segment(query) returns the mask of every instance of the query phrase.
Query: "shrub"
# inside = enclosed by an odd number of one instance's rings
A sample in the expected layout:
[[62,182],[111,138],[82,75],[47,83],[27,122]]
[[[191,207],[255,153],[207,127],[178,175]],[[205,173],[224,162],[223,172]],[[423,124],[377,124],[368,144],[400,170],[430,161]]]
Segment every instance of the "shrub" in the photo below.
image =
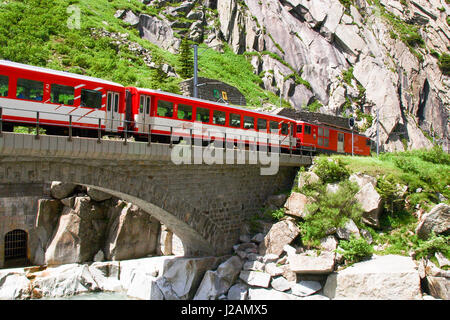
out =
[[343,240],[339,242],[340,247],[344,250],[338,250],[336,251],[342,254],[347,264],[355,263],[367,258],[371,257],[373,253],[373,248],[367,242],[364,238],[356,238],[352,236],[349,241]]
[[393,213],[395,209],[399,210],[402,204],[402,199],[399,198],[399,193],[398,180],[392,175],[382,176],[378,177],[377,181],[376,190],[383,200],[385,209],[390,213]]
[[308,214],[299,225],[303,243],[309,246],[313,246],[318,245],[320,239],[326,236],[327,231],[333,228],[342,227],[350,218],[357,224],[361,224],[362,209],[354,196],[358,192],[359,188],[356,184],[349,181],[340,182],[338,191],[334,193],[326,191],[326,185],[316,184],[312,184],[307,186],[302,189],[305,195],[314,197],[315,201],[306,207]]
[[429,258],[433,256],[436,252],[440,252],[449,259],[450,255],[450,236],[439,236],[433,233],[429,237],[427,241],[420,241],[418,246],[414,249],[414,258],[417,260],[423,258]]
[[332,160],[325,157],[319,157],[316,161],[316,167],[314,171],[321,179],[325,183],[333,183],[341,181],[346,179],[350,176],[350,172],[345,166],[344,162],[340,159]]

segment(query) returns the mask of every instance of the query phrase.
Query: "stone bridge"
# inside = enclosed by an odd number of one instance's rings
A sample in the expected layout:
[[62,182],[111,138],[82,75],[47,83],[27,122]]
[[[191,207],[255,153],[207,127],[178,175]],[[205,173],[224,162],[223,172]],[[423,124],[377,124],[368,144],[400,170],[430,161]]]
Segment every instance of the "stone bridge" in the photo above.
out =
[[[54,181],[68,182],[93,187],[136,205],[157,219],[180,237],[183,242],[187,255],[212,255],[229,253],[233,245],[237,242],[240,229],[244,221],[260,210],[265,200],[269,195],[291,188],[297,167],[311,164],[311,157],[285,154],[279,154],[279,169],[276,175],[261,175],[260,169],[265,165],[251,163],[249,151],[215,149],[219,152],[241,153],[245,155],[245,163],[221,164],[175,164],[171,161],[172,147],[167,144],[136,142],[125,143],[119,140],[100,140],[89,138],[74,137],[69,142],[68,137],[43,135],[38,139],[32,135],[3,132],[0,137],[0,184],[12,186],[16,184],[33,186]],[[193,163],[198,163],[195,157],[206,147],[186,146],[192,150],[191,157]],[[3,217],[0,224],[0,245],[7,230],[4,230],[8,217]]]

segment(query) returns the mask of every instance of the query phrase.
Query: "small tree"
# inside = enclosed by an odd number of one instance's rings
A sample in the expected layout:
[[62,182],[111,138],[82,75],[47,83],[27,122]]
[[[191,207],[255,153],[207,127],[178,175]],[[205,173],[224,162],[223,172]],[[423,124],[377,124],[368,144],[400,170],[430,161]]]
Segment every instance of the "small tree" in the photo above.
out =
[[178,59],[180,66],[179,75],[184,79],[192,77],[194,72],[193,60],[193,56],[187,36],[185,36],[182,41],[180,47],[179,56],[178,54]]

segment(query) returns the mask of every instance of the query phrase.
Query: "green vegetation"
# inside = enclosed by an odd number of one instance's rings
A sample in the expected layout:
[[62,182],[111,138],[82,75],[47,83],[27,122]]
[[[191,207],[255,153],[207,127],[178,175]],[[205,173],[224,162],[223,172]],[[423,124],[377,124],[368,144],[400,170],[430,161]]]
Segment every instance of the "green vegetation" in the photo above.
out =
[[381,16],[385,18],[393,28],[390,32],[390,37],[394,39],[398,38],[406,44],[411,52],[412,52],[421,63],[424,59],[422,54],[417,51],[417,48],[425,48],[425,43],[423,39],[419,33],[419,27],[413,24],[406,23],[396,16],[390,12],[386,10],[379,0],[373,0],[372,3],[377,6],[380,10]]
[[351,86],[352,85],[351,83],[354,78],[353,71],[353,67],[351,67],[347,70],[343,71],[342,75],[343,77],[344,82]]
[[344,180],[348,178],[350,174],[348,170],[345,166],[343,161],[340,159],[330,161],[328,157],[321,156],[315,160],[315,167],[314,171],[324,183],[335,183]]
[[339,189],[335,193],[328,191],[325,184],[312,184],[303,188],[300,193],[313,197],[315,201],[307,206],[308,215],[304,219],[304,221],[299,223],[300,232],[302,236],[302,243],[308,246],[318,246],[320,239],[324,238],[329,230],[334,228],[343,227],[348,220],[352,219],[357,225],[361,225],[361,218],[362,210],[359,204],[354,197],[358,190],[357,185],[348,181],[339,182]]
[[192,77],[194,73],[193,56],[189,41],[187,37],[183,37],[180,47],[180,52],[178,55],[179,62],[180,66],[179,73],[180,76],[185,79],[190,78]]
[[448,76],[450,76],[450,54],[446,53],[443,53],[443,54],[439,56],[439,66],[443,73],[444,74]]
[[355,238],[353,235],[349,241],[343,240],[339,242],[340,247],[344,250],[337,250],[338,253],[342,254],[342,255],[346,262],[346,264],[352,264],[371,257],[374,251],[371,245],[367,243],[367,241],[363,238]]
[[[179,93],[179,83],[184,79],[164,76],[160,67],[166,63],[172,66],[179,74],[183,67],[183,60],[176,55],[162,49],[146,40],[141,39],[137,30],[121,20],[113,17],[117,10],[129,9],[136,13],[141,13],[160,17],[165,7],[148,6],[137,0],[110,0],[106,1],[76,0],[65,1],[61,0],[13,0],[0,4],[0,58],[33,65],[72,72],[118,82],[126,86],[157,88],[170,92]],[[253,74],[252,66],[245,56],[234,54],[229,48],[225,48],[225,53],[221,54],[213,50],[206,50],[199,57],[199,75],[220,80],[236,87],[243,93],[249,105],[260,106],[262,101],[277,105],[279,104],[279,97],[261,88],[259,76]],[[120,44],[112,36],[127,33],[127,40],[140,46],[150,54],[156,67],[152,68],[147,65],[139,53],[131,51],[127,45]],[[78,8],[80,13],[80,28],[76,28],[76,15]],[[109,36],[101,34],[102,28],[106,31]],[[288,102],[283,101],[283,106],[290,106]],[[211,10],[206,14],[218,14]],[[72,4],[74,9],[70,10]]]

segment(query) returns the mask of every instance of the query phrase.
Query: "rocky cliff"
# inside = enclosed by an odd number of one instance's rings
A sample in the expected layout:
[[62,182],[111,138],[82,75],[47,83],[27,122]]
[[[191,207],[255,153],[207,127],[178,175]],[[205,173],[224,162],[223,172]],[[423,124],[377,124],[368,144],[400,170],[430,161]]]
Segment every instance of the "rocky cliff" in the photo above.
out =
[[360,129],[373,138],[376,134],[376,115],[378,110],[380,123],[380,141],[387,151],[428,147],[432,145],[432,136],[447,148],[449,128],[448,118],[449,102],[448,52],[450,33],[448,22],[450,7],[445,0],[390,0],[316,0],[198,0],[184,1],[158,0],[150,1],[142,0],[143,4],[156,9],[159,14],[151,15],[124,10],[118,11],[117,17],[137,27],[141,36],[166,50],[177,52],[182,37],[187,36],[192,40],[220,51],[226,43],[237,54],[244,54],[251,62],[255,74],[260,75],[262,87],[282,97],[297,109],[307,109],[333,115],[355,116]]

